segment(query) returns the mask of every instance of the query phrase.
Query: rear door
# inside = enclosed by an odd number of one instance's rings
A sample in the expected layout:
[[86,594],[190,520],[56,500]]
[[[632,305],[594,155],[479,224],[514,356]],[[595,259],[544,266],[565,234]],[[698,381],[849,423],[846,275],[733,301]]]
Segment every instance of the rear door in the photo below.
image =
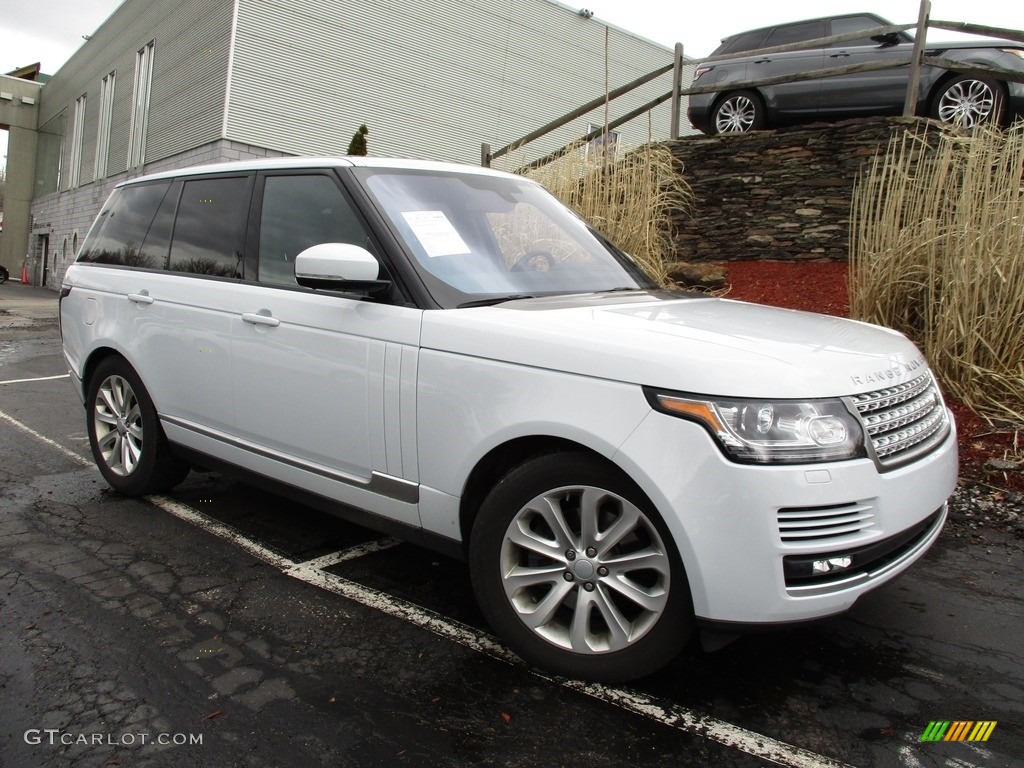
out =
[[[99,218],[97,234],[88,238],[79,259],[83,284],[79,294],[86,296],[93,307],[86,313],[91,346],[109,346],[122,354],[141,376],[171,439],[198,448],[211,435],[222,437],[231,432],[234,420],[229,351],[233,288],[241,274],[246,216],[250,202],[253,175],[245,173],[205,178],[168,179],[123,186]],[[72,349],[77,340],[69,338]]]
[[[758,86],[758,90],[763,94],[770,114],[781,118],[796,117],[814,113],[817,109],[821,81],[817,79]],[[819,47],[806,50],[755,55],[747,68],[747,77],[753,80],[813,72],[823,68],[823,49]],[[806,41],[826,36],[826,21],[818,20],[782,26],[772,31],[761,43],[762,49]]]

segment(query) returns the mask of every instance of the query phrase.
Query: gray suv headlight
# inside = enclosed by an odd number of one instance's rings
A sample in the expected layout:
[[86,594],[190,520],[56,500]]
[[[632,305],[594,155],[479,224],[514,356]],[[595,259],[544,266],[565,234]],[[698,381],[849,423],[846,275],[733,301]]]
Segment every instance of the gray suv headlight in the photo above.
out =
[[720,445],[727,457],[737,462],[762,464],[785,463],[812,463],[844,460],[866,456],[863,432],[859,421],[840,399],[804,400],[764,400],[697,397],[645,388],[645,393],[653,408],[663,413],[697,422],[706,428]]

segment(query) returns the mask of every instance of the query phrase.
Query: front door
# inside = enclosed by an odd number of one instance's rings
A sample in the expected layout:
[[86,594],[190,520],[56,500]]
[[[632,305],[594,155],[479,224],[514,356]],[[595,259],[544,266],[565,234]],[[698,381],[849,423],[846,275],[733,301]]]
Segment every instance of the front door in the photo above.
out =
[[332,173],[263,174],[257,182],[258,220],[258,284],[248,279],[237,287],[231,351],[237,438],[250,449],[253,469],[304,489],[418,526],[418,508],[409,501],[417,470],[411,461],[405,467],[399,416],[402,395],[415,380],[416,351],[422,314],[420,310],[298,287],[294,277],[294,258],[300,251],[322,242],[345,242],[372,248],[366,231]]

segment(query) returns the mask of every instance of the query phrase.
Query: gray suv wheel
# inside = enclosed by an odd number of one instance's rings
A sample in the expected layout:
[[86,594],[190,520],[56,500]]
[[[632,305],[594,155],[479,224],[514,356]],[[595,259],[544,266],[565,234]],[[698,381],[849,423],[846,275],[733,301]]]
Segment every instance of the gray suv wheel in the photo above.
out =
[[716,133],[746,132],[763,128],[765,124],[765,110],[761,98],[754,91],[740,91],[726,95],[715,107],[713,118]]
[[1000,85],[991,78],[961,75],[952,79],[941,88],[933,103],[932,116],[946,123],[953,123],[968,128],[990,120],[998,123],[1001,116],[1002,92]]

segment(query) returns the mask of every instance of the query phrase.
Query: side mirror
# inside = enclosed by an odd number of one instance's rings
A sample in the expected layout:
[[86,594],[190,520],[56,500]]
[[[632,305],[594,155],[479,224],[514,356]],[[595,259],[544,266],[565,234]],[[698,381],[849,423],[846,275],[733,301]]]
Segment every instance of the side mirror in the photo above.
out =
[[889,47],[897,45],[903,41],[899,34],[895,32],[890,33],[875,35],[871,37],[872,40],[879,43],[881,47]]
[[345,243],[322,243],[309,247],[295,256],[294,270],[297,283],[305,287],[346,292],[355,292],[373,295],[383,292],[391,285],[391,281],[379,279],[380,266],[376,258],[361,246]]

